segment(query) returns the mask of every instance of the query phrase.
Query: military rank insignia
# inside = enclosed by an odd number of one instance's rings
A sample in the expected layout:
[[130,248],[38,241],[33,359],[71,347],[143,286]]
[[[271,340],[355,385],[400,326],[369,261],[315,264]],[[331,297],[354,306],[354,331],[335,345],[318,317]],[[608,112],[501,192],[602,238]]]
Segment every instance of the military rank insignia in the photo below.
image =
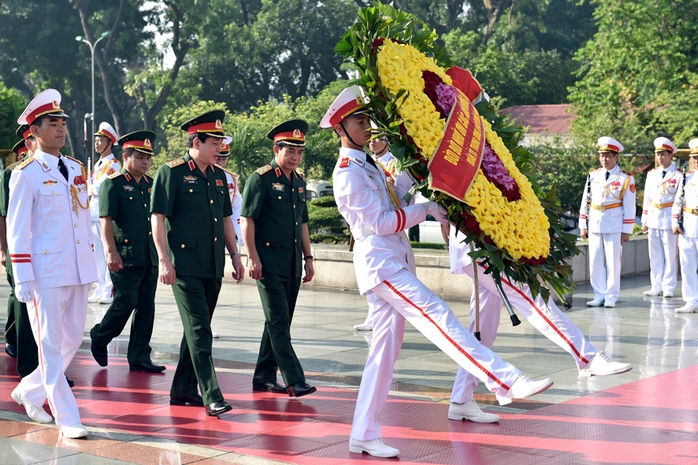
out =
[[197,177],[192,175],[185,175],[187,176],[183,176],[183,182],[186,184],[192,184],[197,183]]
[[340,162],[339,167],[342,168],[349,166],[350,159],[347,157],[343,157]]
[[130,185],[124,185],[123,188],[125,191],[129,191],[130,192],[134,191],[134,186]]
[[224,184],[223,180],[217,179],[216,182],[216,186],[223,186]]
[[43,181],[44,186],[45,185],[52,186],[57,184],[57,181],[53,180],[46,180],[48,181]]
[[284,185],[281,183],[272,183],[272,190],[282,192],[284,191]]

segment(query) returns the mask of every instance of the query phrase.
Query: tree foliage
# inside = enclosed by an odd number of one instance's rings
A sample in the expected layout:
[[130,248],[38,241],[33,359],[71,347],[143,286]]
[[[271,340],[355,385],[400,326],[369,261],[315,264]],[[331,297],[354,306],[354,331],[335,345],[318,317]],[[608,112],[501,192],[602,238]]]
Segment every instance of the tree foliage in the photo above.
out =
[[698,35],[698,6],[697,2],[661,0],[639,0],[631,2],[620,2],[609,0],[595,0],[594,18],[598,25],[598,32],[575,56],[581,66],[577,83],[571,89],[570,98],[575,108],[576,118],[573,129],[590,146],[599,135],[612,135],[621,141],[629,152],[646,153],[652,151],[652,140],[661,135],[670,136],[679,146],[698,133]]

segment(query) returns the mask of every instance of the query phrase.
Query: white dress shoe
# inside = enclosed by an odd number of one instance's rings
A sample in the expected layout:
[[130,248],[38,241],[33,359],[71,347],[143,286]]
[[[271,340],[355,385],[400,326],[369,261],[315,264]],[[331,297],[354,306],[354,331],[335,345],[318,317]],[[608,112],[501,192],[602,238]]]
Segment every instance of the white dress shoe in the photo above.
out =
[[587,306],[594,307],[599,307],[603,306],[604,302],[603,300],[593,299],[595,300],[587,301],[586,304]]
[[216,332],[212,332],[212,338],[220,338],[220,334]]
[[689,303],[687,303],[683,306],[675,309],[676,314],[677,313],[694,313],[698,312],[698,305],[693,304]]
[[85,428],[81,423],[76,423],[69,426],[61,427],[60,431],[63,436],[67,438],[74,439],[83,438],[87,436],[89,432]]
[[364,323],[357,325],[353,326],[354,329],[358,331],[372,331],[372,320],[371,318],[367,318],[364,322]]
[[467,402],[462,404],[452,403],[450,404],[448,414],[448,419],[457,421],[466,420],[478,423],[495,423],[500,421],[500,417],[494,414],[483,412],[477,404],[472,399]]
[[673,298],[673,293],[663,293],[663,298],[665,299],[669,299]]
[[384,444],[380,438],[372,440],[361,441],[351,438],[350,439],[349,449],[351,453],[356,453],[360,454],[364,452],[376,457],[389,458],[399,456],[400,452],[398,449]]
[[580,377],[603,376],[624,373],[632,369],[632,365],[626,363],[616,362],[611,359],[604,353],[598,352],[587,366],[580,370]]
[[52,423],[53,419],[43,408],[35,406],[28,401],[24,397],[21,393],[15,390],[11,394],[11,398],[18,404],[24,407],[28,416],[33,420],[39,423],[45,424]]
[[534,381],[523,375],[521,375],[512,385],[504,396],[497,395],[497,399],[500,405],[506,405],[511,403],[515,399],[523,399],[543,392],[553,385],[552,379],[548,378],[538,381]]
[[101,298],[101,296],[95,293],[92,294],[92,295],[88,297],[88,303],[98,303]]
[[651,290],[644,291],[643,294],[644,296],[651,297],[655,297],[660,296],[662,295],[662,291],[657,291],[650,289]]
[[103,297],[98,300],[98,303],[101,304],[109,304],[113,303],[113,297],[111,296],[106,296],[108,297]]
[[607,308],[615,308],[616,304],[615,302],[609,301],[604,301],[604,307]]

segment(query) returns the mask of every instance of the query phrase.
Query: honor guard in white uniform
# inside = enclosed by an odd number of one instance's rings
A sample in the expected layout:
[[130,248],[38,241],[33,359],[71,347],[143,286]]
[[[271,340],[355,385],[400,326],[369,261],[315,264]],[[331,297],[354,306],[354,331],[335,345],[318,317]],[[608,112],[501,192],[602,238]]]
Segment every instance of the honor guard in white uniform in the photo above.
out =
[[93,236],[91,231],[86,170],[81,163],[59,153],[65,142],[67,116],[60,107],[61,94],[52,88],[41,93],[31,101],[18,120],[19,124],[28,124],[38,143],[38,149],[13,172],[10,181],[10,197],[8,209],[8,242],[16,283],[15,290],[18,300],[27,303],[30,321],[39,352],[39,367],[23,379],[12,393],[12,399],[25,407],[27,413],[32,419],[41,423],[49,423],[53,420],[42,407],[46,399],[61,434],[69,438],[85,437],[88,433],[81,423],[77,403],[69,387],[64,374],[82,342],[85,325],[88,293],[91,285],[97,278],[94,256]]
[[223,140],[219,154],[217,156],[217,163],[223,170],[226,174],[229,193],[233,212],[231,218],[234,227],[238,246],[244,245],[240,224],[240,215],[242,204],[242,198],[238,179],[236,174],[226,168],[227,163],[230,155],[230,143],[233,139],[227,135]]
[[[396,160],[389,150],[389,143],[385,137],[378,137],[370,140],[369,144],[369,148],[377,165],[386,173],[386,181],[389,183],[395,194],[395,198],[401,207],[414,203],[414,196],[409,203],[405,201],[405,197],[414,184],[413,178],[406,172],[397,172]],[[373,294],[367,294],[368,308],[368,313],[365,320],[362,324],[356,325],[353,328],[358,331],[372,331],[372,311],[375,305]]]
[[113,302],[113,287],[106,261],[106,253],[101,240],[101,229],[99,213],[99,192],[102,184],[110,175],[121,172],[121,165],[112,153],[113,146],[118,145],[117,141],[119,137],[113,127],[108,122],[101,122],[95,135],[95,152],[101,155],[89,177],[90,210],[95,247],[95,257],[98,275],[97,285],[92,295],[88,298],[88,302],[98,302],[102,304],[109,304]]
[[674,166],[671,159],[677,149],[673,142],[665,137],[658,137],[654,142],[657,167],[648,172],[645,185],[643,207],[641,220],[643,233],[648,234],[648,245],[650,264],[650,272],[651,288],[644,292],[644,296],[664,296],[664,298],[672,298],[677,282],[677,236],[672,232],[671,217],[671,210],[683,175],[682,171]]
[[671,213],[672,231],[679,236],[678,241],[682,280],[682,295],[685,305],[676,309],[676,313],[691,313],[698,312],[698,257],[698,175],[698,138],[689,141],[690,154],[689,161],[689,169],[679,186],[678,192],[675,198]]
[[632,175],[618,167],[619,153],[623,151],[623,146],[613,138],[604,136],[598,139],[601,168],[591,171],[587,179],[580,209],[580,234],[583,239],[588,239],[590,281],[594,292],[594,299],[587,302],[587,306],[611,308],[615,306],[620,293],[621,246],[628,240],[633,229],[635,218],[636,187]]
[[[581,377],[611,375],[627,372],[633,368],[630,364],[612,361],[607,354],[600,352],[585,338],[582,332],[555,304],[550,297],[546,302],[540,294],[534,298],[528,285],[516,282],[502,276],[502,287],[511,305],[541,333],[573,357]],[[479,316],[481,343],[487,347],[492,347],[497,335],[500,321],[500,316],[504,303],[491,274],[485,274],[485,268],[481,266],[478,270],[478,280],[479,288],[471,294],[470,321],[469,331],[475,332],[475,292],[479,292],[480,311]],[[478,382],[477,378],[462,368],[458,369],[451,396],[448,418],[452,420],[468,420],[481,423],[490,423],[499,421],[499,416],[483,412],[473,400],[473,394]],[[451,272],[455,274],[466,274],[473,278],[473,267],[469,244],[463,241],[465,236],[451,225],[449,240],[449,253]]]
[[349,445],[350,452],[357,453],[365,452],[378,457],[393,457],[399,455],[399,450],[382,443],[381,428],[377,418],[390,390],[394,366],[403,340],[405,319],[460,365],[470,371],[498,396],[500,403],[510,403],[511,399],[527,397],[543,391],[552,385],[551,379],[534,382],[480,343],[461,324],[445,303],[416,278],[414,256],[404,230],[425,220],[427,213],[445,223],[444,209],[434,202],[399,207],[383,172],[363,150],[370,137],[369,117],[364,113],[363,93],[357,85],[344,90],[335,100],[321,122],[320,127],[334,129],[340,137],[342,146],[333,175],[334,193],[339,211],[347,222],[355,239],[354,264],[360,293],[375,293],[375,308],[373,314],[373,337],[358,396]]

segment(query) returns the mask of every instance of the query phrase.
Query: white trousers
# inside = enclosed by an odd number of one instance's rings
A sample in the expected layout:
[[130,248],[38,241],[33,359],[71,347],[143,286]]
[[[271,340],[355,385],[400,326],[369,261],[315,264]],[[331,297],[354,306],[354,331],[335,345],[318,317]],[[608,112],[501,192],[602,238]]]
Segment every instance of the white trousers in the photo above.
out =
[[87,311],[87,298],[90,284],[51,288],[35,289],[35,297],[33,302],[27,304],[30,323],[38,346],[39,366],[31,373],[22,379],[17,388],[29,402],[36,406],[42,406],[48,398],[50,408],[58,427],[66,427],[81,421],[76,400],[65,378],[65,372],[82,343]]
[[594,299],[611,303],[615,303],[619,297],[620,291],[621,251],[622,251],[621,240],[621,233],[590,233],[588,241],[590,282],[594,292]]
[[[539,294],[534,300],[528,285],[520,285],[503,278],[502,286],[513,308],[534,327],[554,343],[573,356],[578,369],[585,368],[598,351],[587,341],[580,329],[549,299],[547,304]],[[492,276],[484,273],[484,269],[480,266],[478,272],[480,303],[480,323],[481,343],[487,347],[492,347],[496,337],[500,321],[501,310],[504,304]],[[451,402],[464,403],[472,399],[474,391],[478,383],[478,379],[460,367],[451,393]],[[470,331],[475,332],[475,293],[471,296]],[[471,264],[462,270],[472,278],[473,272]]]
[[94,238],[94,254],[98,278],[97,285],[94,292],[94,296],[105,297],[113,297],[113,287],[106,260],[106,251],[103,245],[101,234],[101,225],[99,221],[92,221],[92,230]]
[[468,331],[464,328],[444,301],[428,288],[410,271],[403,269],[371,290],[376,295],[375,308],[373,314],[373,336],[359,391],[352,427],[351,437],[358,440],[373,440],[381,437],[381,428],[377,418],[388,395],[393,375],[393,369],[403,340],[405,319],[409,322],[433,343],[463,367],[485,383],[489,390],[501,396],[505,394],[521,373],[517,368],[506,362],[482,344]]
[[681,266],[682,284],[682,292],[683,300],[687,303],[698,305],[698,238],[687,237],[683,233],[679,239],[679,249]]
[[650,270],[651,290],[656,291],[661,291],[665,294],[673,294],[677,284],[677,236],[671,230],[650,228],[648,230],[648,246],[650,265]]

